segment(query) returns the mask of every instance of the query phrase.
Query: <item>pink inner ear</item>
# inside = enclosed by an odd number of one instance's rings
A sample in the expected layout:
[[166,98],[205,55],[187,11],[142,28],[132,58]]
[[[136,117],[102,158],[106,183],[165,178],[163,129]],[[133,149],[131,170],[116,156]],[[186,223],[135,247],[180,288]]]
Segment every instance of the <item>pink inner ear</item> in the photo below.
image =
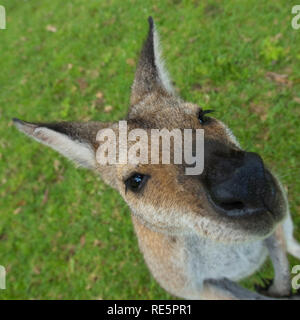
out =
[[46,134],[44,130],[46,129],[42,127],[39,128],[37,128],[34,130],[32,135],[37,139],[45,143],[50,145],[55,144],[55,138],[52,136]]

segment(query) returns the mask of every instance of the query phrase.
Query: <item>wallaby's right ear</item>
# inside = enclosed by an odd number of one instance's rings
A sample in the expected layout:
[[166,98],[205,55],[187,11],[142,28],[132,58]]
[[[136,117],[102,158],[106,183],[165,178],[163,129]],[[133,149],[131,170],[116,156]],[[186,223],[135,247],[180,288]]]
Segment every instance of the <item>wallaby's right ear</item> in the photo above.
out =
[[97,146],[96,137],[99,130],[109,126],[109,124],[105,124],[98,122],[85,122],[87,123],[73,122],[47,123],[31,123],[16,119],[12,119],[18,129],[27,135],[57,151],[74,162],[79,166],[91,169],[96,169],[96,159],[95,155]]
[[159,37],[153,21],[152,17],[148,18],[149,25],[149,29],[147,38],[143,46],[137,68],[131,94],[131,105],[135,105],[139,102],[148,94],[155,91],[160,94],[166,95],[172,95],[174,92],[172,85],[162,59],[160,50]]

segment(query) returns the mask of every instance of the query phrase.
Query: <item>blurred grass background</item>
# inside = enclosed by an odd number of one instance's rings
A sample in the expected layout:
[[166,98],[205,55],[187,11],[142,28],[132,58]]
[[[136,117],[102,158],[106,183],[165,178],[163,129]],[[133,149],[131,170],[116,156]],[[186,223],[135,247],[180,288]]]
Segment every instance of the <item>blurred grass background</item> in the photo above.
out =
[[[7,29],[0,32],[0,264],[7,268],[7,290],[0,290],[0,299],[165,299],[174,298],[159,287],[146,268],[135,237],[128,207],[117,193],[88,171],[79,170],[53,151],[25,137],[12,126],[11,118],[16,117],[30,121],[87,120],[115,121],[126,115],[137,56],[147,32],[147,17],[152,14],[160,32],[167,65],[181,96],[186,99],[217,111],[215,115],[229,125],[240,140],[242,146],[248,150],[260,152],[264,159],[282,180],[288,191],[292,214],[297,228],[296,238],[300,238],[299,194],[300,88],[300,31],[293,30],[291,25],[293,1],[232,1],[191,1],[169,0],[164,2],[131,0],[117,1],[2,0],[0,4],[5,6],[7,15]],[[262,270],[243,284],[250,288],[263,277],[271,278],[274,273],[268,261]],[[292,257],[291,264],[298,263]]]

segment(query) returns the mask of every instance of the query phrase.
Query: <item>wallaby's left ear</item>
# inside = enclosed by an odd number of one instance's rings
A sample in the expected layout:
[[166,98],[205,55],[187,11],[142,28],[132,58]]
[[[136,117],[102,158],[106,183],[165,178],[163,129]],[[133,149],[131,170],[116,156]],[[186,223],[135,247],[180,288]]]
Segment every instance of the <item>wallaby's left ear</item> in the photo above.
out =
[[52,148],[76,163],[79,166],[91,169],[96,169],[96,160],[95,155],[96,149],[96,136],[98,131],[105,126],[99,122],[92,122],[82,123],[72,122],[50,123],[46,124],[42,123],[31,123],[19,120],[20,119],[13,119],[14,123],[19,130],[38,141]]
[[160,50],[159,37],[154,24],[152,17],[148,17],[149,26],[149,30],[147,38],[144,44],[141,52],[139,61],[136,72],[131,94],[131,105],[134,105],[141,101],[148,94],[156,91],[157,93],[164,94],[172,95],[174,92],[172,85],[162,59]]

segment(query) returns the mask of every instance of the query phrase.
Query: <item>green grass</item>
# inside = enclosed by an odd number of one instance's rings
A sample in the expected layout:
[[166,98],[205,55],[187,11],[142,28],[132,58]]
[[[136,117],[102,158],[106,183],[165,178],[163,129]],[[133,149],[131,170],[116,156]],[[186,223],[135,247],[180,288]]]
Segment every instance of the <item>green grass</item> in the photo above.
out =
[[[0,32],[0,264],[7,268],[7,290],[0,290],[0,299],[165,299],[174,298],[161,289],[149,273],[138,248],[131,221],[129,209],[119,195],[90,172],[76,169],[59,155],[22,135],[12,126],[11,117],[17,117],[28,121],[87,120],[115,121],[126,115],[135,68],[134,63],[147,31],[147,17],[152,14],[160,31],[167,64],[181,96],[186,99],[217,111],[216,116],[226,122],[248,150],[260,152],[264,159],[279,176],[288,190],[290,203],[297,230],[296,237],[300,238],[299,194],[300,126],[300,32],[291,28],[291,7],[296,3],[287,0],[273,1],[183,1],[177,0],[160,2],[144,1],[117,1],[1,0],[7,11],[7,29]],[[250,288],[263,277],[272,277],[273,271],[268,261],[260,272],[243,283]],[[98,91],[103,92],[103,100],[95,98]],[[113,106],[112,112],[104,112],[105,106]],[[56,27],[56,32],[48,31],[49,26]],[[291,258],[291,265],[298,262]]]

